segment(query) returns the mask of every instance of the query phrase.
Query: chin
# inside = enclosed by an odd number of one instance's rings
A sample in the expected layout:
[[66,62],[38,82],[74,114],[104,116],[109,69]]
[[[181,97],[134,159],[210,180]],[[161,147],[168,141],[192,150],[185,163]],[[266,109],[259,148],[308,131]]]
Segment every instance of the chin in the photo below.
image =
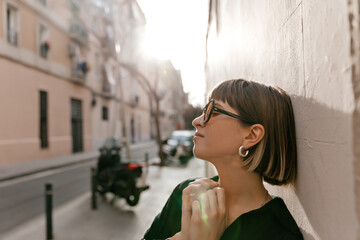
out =
[[203,160],[208,161],[207,159],[208,159],[207,153],[206,155],[205,152],[200,150],[201,149],[199,149],[195,147],[194,146],[193,153],[195,157]]
[[197,146],[194,146],[193,151],[193,153],[196,158],[200,158],[201,160],[201,155],[196,147]]

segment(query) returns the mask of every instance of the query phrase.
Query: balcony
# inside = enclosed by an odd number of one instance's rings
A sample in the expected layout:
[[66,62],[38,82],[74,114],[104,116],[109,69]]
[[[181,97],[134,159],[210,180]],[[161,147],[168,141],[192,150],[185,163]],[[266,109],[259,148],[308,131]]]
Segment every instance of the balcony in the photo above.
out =
[[73,65],[72,72],[71,72],[73,80],[76,80],[76,82],[83,83],[84,83],[85,78],[88,71],[90,70],[88,65],[87,62],[74,62]]
[[70,20],[70,37],[77,42],[83,45],[88,45],[88,34],[87,30],[85,26],[81,21],[81,20],[75,17]]
[[108,80],[106,75],[104,73],[104,77],[102,83],[102,97],[109,99],[111,99],[113,97],[112,93],[112,89],[113,89],[111,84]]
[[107,6],[105,6],[101,8],[99,12],[101,17],[103,17],[101,18],[109,23],[113,23],[113,11]]
[[103,53],[108,57],[112,57],[116,58],[116,53],[115,42],[113,38],[110,38],[107,34],[106,36],[102,38],[102,45]]
[[116,81],[113,75],[113,73],[111,69],[109,64],[106,61],[103,65],[103,79],[102,90],[106,95],[107,96],[111,97],[110,96],[112,92],[112,86],[114,86]]
[[130,98],[129,105],[133,108],[135,108],[139,103],[139,96],[137,95],[132,94]]
[[104,0],[99,1],[99,0],[95,1],[92,3],[97,7],[98,11],[98,16],[109,23],[112,23],[113,21],[113,17],[112,0],[108,1]]
[[102,91],[105,93],[111,93],[111,86],[108,81],[104,80],[102,86]]

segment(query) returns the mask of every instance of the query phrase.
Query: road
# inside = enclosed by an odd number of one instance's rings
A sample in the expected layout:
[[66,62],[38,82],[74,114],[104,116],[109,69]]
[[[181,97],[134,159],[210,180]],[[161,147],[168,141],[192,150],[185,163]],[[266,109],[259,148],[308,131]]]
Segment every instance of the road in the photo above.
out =
[[[8,231],[20,224],[32,219],[39,215],[44,213],[45,205],[45,198],[44,193],[45,183],[53,183],[53,204],[54,208],[58,207],[90,190],[90,168],[96,164],[95,158],[93,161],[64,168],[44,172],[10,181],[0,183],[0,235],[3,233]],[[131,152],[133,160],[137,159],[142,161],[144,158],[145,152],[148,152],[150,158],[156,156],[156,147],[152,146],[151,148],[141,148],[135,149]]]

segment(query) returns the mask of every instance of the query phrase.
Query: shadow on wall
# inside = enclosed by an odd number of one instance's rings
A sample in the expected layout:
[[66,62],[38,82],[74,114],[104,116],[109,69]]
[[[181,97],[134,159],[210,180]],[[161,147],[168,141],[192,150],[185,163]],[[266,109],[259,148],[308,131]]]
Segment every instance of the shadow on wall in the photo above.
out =
[[[308,240],[323,239],[356,239],[357,221],[356,214],[353,157],[353,139],[352,114],[333,109],[313,100],[300,97],[292,97],[292,101],[295,114],[298,156],[298,177],[295,187],[295,191],[301,206],[289,206],[290,209],[295,209],[293,213],[298,223],[304,235],[304,238]],[[296,208],[302,206],[305,212],[306,216],[299,216],[296,212]],[[285,192],[284,201],[288,197]]]

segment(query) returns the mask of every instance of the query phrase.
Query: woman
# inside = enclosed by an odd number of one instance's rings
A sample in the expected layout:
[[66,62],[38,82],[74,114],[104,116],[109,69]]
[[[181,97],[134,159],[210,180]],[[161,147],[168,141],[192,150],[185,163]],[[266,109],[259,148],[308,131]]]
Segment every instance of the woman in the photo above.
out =
[[144,236],[145,240],[156,239],[187,240],[192,239],[216,240],[239,239],[273,239],[303,239],[302,234],[281,198],[270,196],[264,186],[263,181],[276,185],[285,185],[295,180],[297,159],[294,116],[290,97],[282,89],[264,85],[259,83],[239,79],[225,81],[216,86],[210,94],[208,103],[203,110],[203,114],[192,121],[196,130],[194,141],[194,155],[211,163],[216,167],[218,175],[210,179],[194,179],[185,181],[177,186],[168,200],[162,211],[156,218]]

